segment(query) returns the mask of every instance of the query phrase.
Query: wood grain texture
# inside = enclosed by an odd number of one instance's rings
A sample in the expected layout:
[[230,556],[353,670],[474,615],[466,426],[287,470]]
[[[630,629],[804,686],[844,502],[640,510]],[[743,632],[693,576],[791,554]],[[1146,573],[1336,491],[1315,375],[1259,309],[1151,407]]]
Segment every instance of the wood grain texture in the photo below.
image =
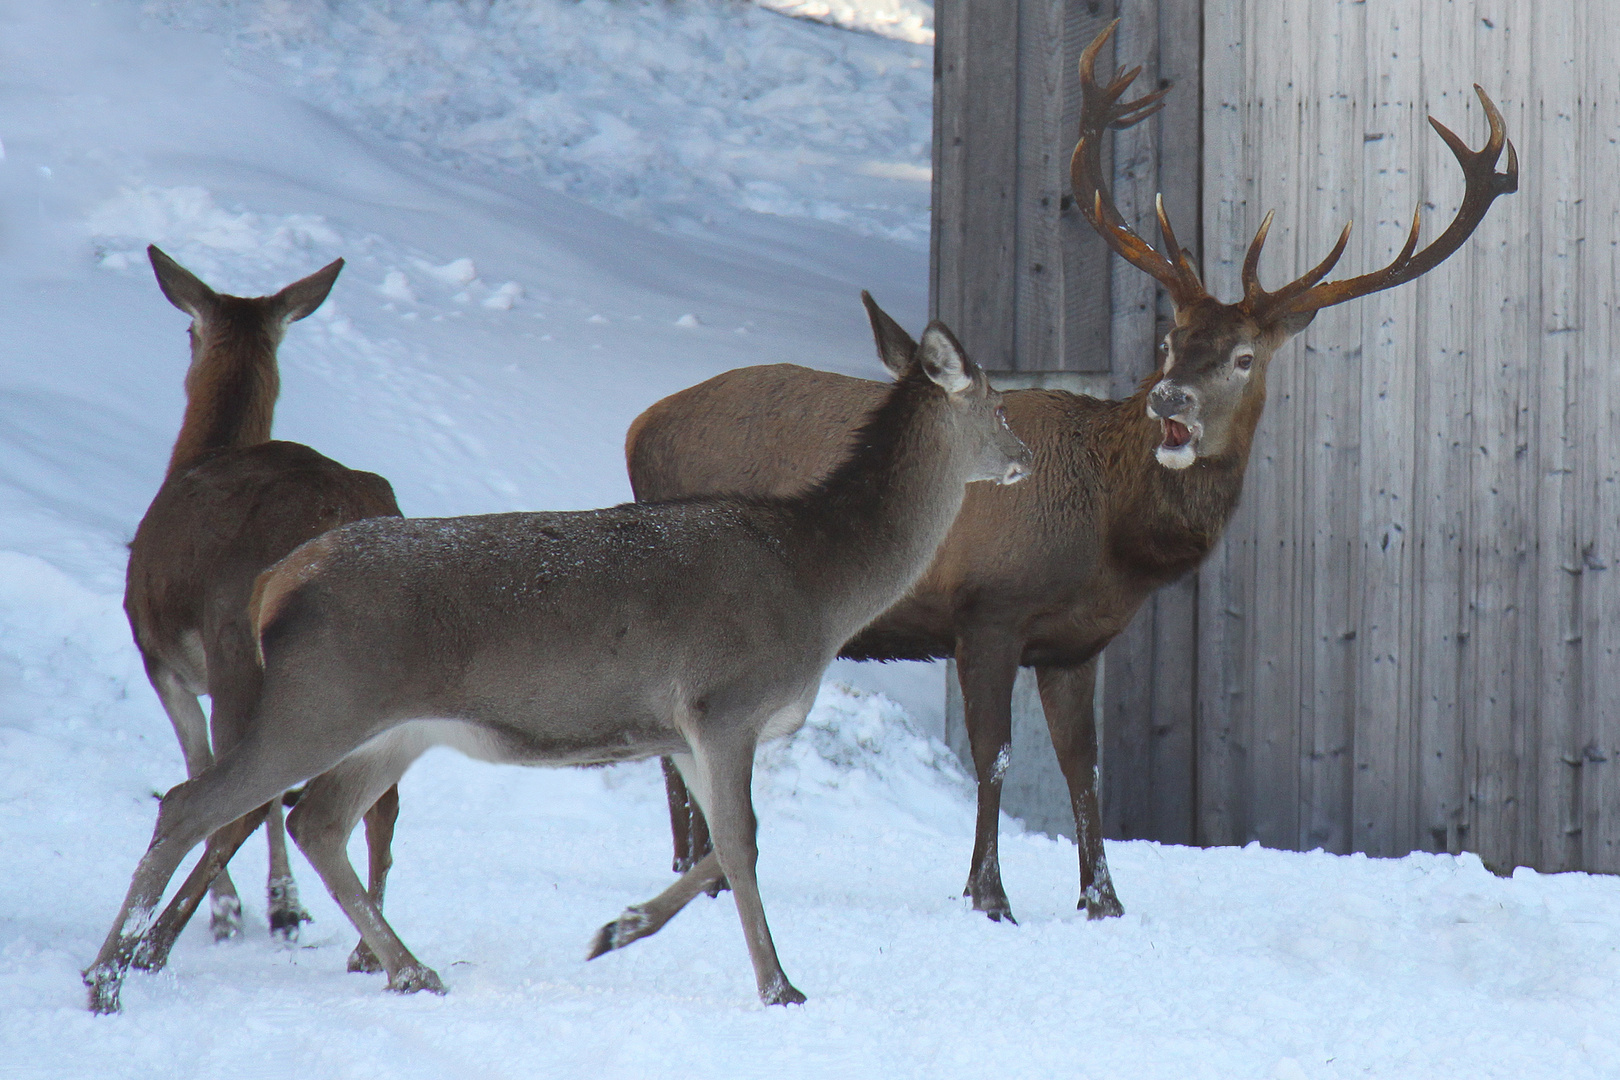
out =
[[1233,298],[1243,249],[1266,208],[1278,211],[1262,275],[1279,282],[1319,258],[1346,217],[1358,222],[1340,272],[1358,273],[1387,261],[1401,243],[1414,204],[1423,203],[1426,243],[1454,214],[1463,187],[1455,163],[1424,120],[1430,112],[1478,146],[1486,125],[1469,84],[1481,82],[1502,108],[1521,157],[1521,193],[1500,200],[1465,249],[1418,282],[1326,312],[1272,364],[1269,399],[1237,520],[1199,576],[1199,839],[1397,855],[1414,849],[1478,851],[1493,866],[1620,871],[1616,630],[1620,593],[1609,567],[1620,525],[1613,316],[1619,233],[1612,189],[1620,100],[1611,60],[1620,41],[1620,9],[1565,0],[1536,5],[1518,0],[1375,0],[1298,5],[1279,0],[1245,0],[1206,9],[1204,172],[1205,274],[1214,292]]

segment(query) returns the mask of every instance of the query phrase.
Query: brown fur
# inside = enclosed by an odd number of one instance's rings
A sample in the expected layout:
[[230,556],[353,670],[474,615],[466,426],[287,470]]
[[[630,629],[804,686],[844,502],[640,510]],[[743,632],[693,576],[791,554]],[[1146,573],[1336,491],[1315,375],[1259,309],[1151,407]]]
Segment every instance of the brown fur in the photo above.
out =
[[[1010,739],[1012,681],[1019,665],[1036,668],[1059,761],[1070,787],[1080,842],[1082,905],[1095,917],[1119,912],[1102,848],[1095,776],[1096,739],[1091,707],[1095,658],[1153,590],[1193,569],[1214,546],[1238,502],[1254,430],[1263,409],[1265,364],[1287,334],[1253,327],[1231,308],[1208,301],[1181,312],[1173,339],[1176,377],[1197,387],[1223,369],[1238,342],[1253,342],[1258,359],[1225,416],[1206,415],[1207,435],[1222,451],[1176,471],[1154,460],[1165,429],[1148,412],[1149,397],[1166,375],[1155,371],[1129,399],[1104,401],[1054,390],[1010,391],[1002,398],[1010,424],[1036,455],[1031,479],[1015,487],[975,486],[929,568],[907,595],[842,647],[845,658],[885,660],[956,658],[981,792],[977,836],[967,892],[994,918],[1010,916],[995,852],[1001,788],[996,760]],[[723,492],[778,494],[802,488],[830,461],[883,391],[882,384],[788,364],[734,370],[662,400],[636,418],[625,450],[633,491],[641,501]],[[676,854],[694,863],[706,849],[690,836]],[[689,805],[690,829],[700,828],[701,814]],[[685,798],[672,777],[671,807]]]
[[[247,611],[259,573],[309,539],[342,524],[374,516],[400,516],[391,488],[380,476],[348,469],[303,445],[269,439],[279,380],[276,352],[288,322],[304,317],[323,301],[341,265],[341,260],[269,297],[241,298],[216,293],[154,247],[151,259],[166,297],[193,317],[186,411],[165,479],[131,542],[124,604],[138,649],[181,742],[191,776],[239,739],[240,726],[259,694],[262,676]],[[302,915],[286,863],[279,805],[271,807],[271,927],[292,936]],[[182,889],[143,964],[160,967],[170,943],[201,898]],[[215,936],[229,936],[239,925],[239,906],[227,874],[214,881]],[[195,696],[210,695],[210,715],[205,722]]]

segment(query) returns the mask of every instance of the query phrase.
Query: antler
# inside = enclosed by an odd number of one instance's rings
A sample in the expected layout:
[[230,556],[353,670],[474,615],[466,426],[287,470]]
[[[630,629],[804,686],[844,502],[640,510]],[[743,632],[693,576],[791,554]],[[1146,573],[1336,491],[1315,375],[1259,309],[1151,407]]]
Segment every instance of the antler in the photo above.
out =
[[[1465,173],[1466,190],[1456,218],[1438,238],[1414,255],[1422,216],[1416,209],[1408,236],[1400,253],[1383,269],[1348,279],[1318,285],[1344,252],[1353,223],[1347,223],[1329,256],[1304,276],[1269,294],[1258,283],[1258,261],[1273,217],[1269,212],[1249,247],[1241,274],[1245,292],[1242,307],[1259,322],[1269,322],[1285,316],[1314,311],[1397,286],[1428,272],[1455,252],[1477,228],[1496,197],[1518,190],[1518,163],[1515,147],[1506,137],[1504,120],[1490,97],[1476,83],[1475,90],[1485,110],[1491,131],[1485,147],[1474,152],[1455,134],[1430,115],[1429,122],[1451,150]],[[1506,173],[1497,173],[1494,168],[1505,146],[1508,156]]]
[[1161,282],[1170,293],[1174,304],[1180,309],[1207,295],[1192,264],[1190,254],[1179,246],[1164,209],[1162,196],[1156,200],[1157,217],[1166,248],[1173,258],[1166,258],[1133,231],[1116,208],[1101,173],[1102,134],[1106,128],[1122,129],[1132,126],[1161,109],[1168,86],[1130,102],[1120,103],[1119,99],[1143,69],[1139,66],[1127,71],[1120,67],[1106,89],[1097,84],[1094,69],[1096,58],[1119,24],[1118,18],[1097,35],[1080,57],[1079,72],[1083,96],[1080,137],[1071,160],[1071,183],[1082,214],[1115,253]]

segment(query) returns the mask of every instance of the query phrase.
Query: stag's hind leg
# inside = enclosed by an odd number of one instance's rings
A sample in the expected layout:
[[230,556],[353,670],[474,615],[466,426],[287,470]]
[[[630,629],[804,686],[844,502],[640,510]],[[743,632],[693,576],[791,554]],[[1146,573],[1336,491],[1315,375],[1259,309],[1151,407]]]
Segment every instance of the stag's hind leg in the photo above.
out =
[[394,785],[427,745],[399,730],[375,740],[365,751],[353,754],[309,783],[288,821],[289,831],[322,878],[328,890],[362,936],[363,943],[388,975],[388,989],[404,993],[426,990],[441,994],[445,990],[437,974],[414,957],[383,917],[379,906],[363,887],[347,856],[347,840],[363,813]]
[[1098,752],[1093,693],[1095,687],[1096,659],[1076,668],[1037,668],[1039,690],[1053,745],[1069,788],[1076,823],[1080,873],[1080,906],[1091,919],[1115,917],[1124,913],[1112,883],[1105,856],[1098,793]]

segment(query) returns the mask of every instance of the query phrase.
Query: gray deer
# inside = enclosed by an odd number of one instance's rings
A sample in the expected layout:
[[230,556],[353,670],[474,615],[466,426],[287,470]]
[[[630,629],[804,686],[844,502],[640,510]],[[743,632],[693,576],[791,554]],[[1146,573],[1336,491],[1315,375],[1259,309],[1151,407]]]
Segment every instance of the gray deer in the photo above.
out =
[[1026,474],[1031,455],[1006,425],[999,398],[944,325],[927,328],[911,362],[859,431],[843,464],[796,495],[778,498],[717,497],[571,513],[523,513],[431,520],[372,520],[340,528],[300,547],[259,579],[251,608],[264,671],[262,693],[238,743],[162,799],[153,838],[98,957],[85,974],[92,1012],[117,1011],[122,978],[180,861],[201,839],[210,838],[198,874],[229,858],[255,808],[313,776],[287,823],[290,831],[400,992],[444,989],[396,936],[348,863],[346,840],[361,814],[431,745],[449,745],[481,759],[537,765],[587,765],[672,755],[712,825],[716,852],[653,902],[629,909],[604,932],[612,945],[642,936],[691,884],[722,870],[731,882],[762,999],[769,1004],[803,1002],[778,963],[756,883],[755,819],[749,788],[756,744],[797,731],[839,646],[909,589],[951,527],[970,481],[1016,482]]

